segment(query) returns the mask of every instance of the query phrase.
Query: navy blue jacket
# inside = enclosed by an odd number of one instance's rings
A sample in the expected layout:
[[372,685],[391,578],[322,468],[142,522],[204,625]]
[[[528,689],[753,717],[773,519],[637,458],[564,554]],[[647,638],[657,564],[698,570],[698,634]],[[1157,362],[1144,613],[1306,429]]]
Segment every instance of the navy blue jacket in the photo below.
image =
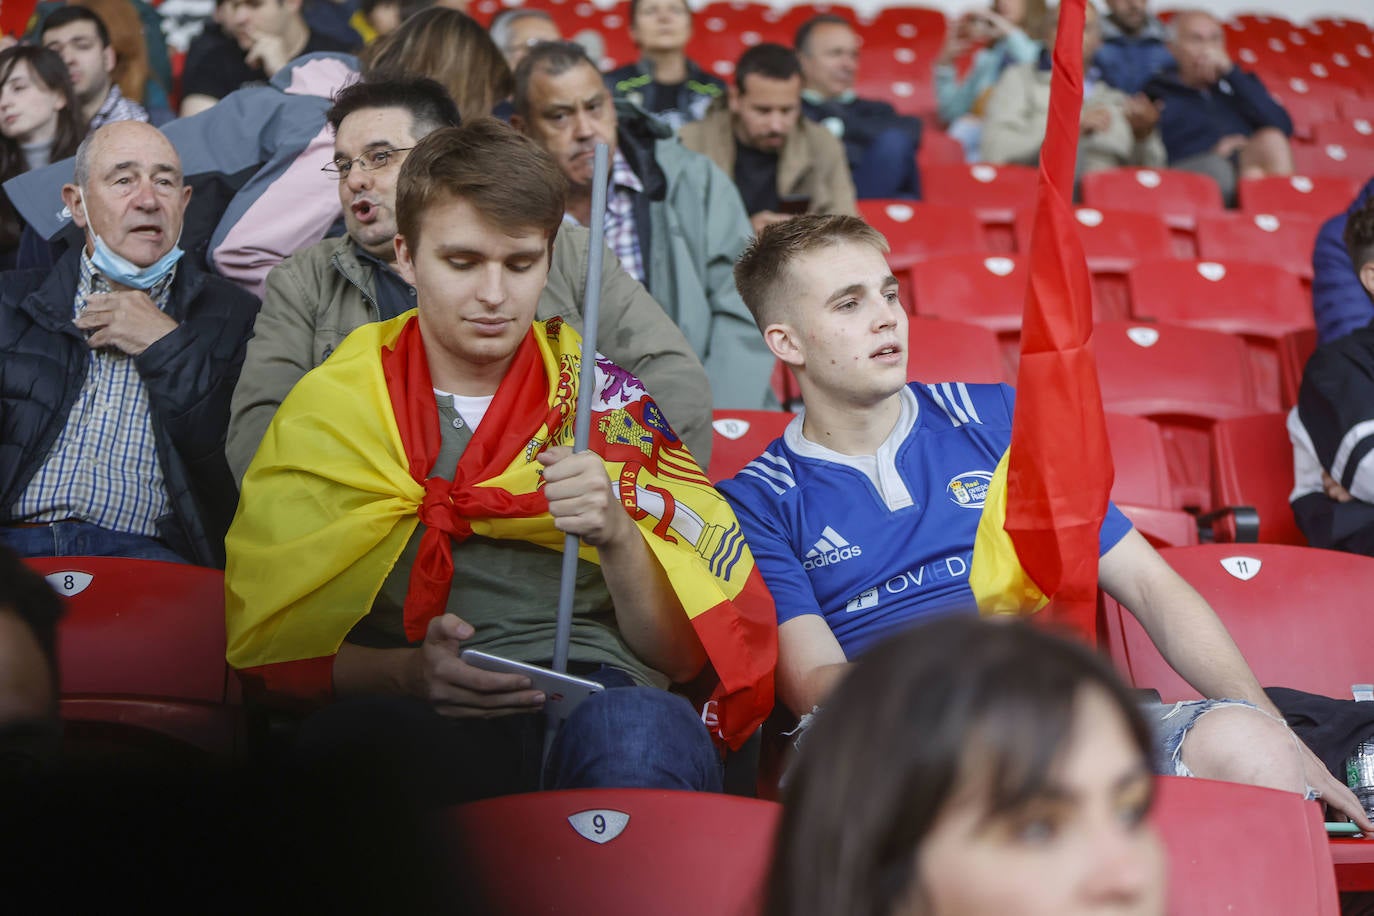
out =
[[[231,394],[237,381],[258,306],[256,298],[224,280],[197,270],[190,258],[183,258],[173,281],[166,312],[180,324],[133,360],[148,394],[149,413],[172,513],[157,521],[161,537],[187,560],[201,565],[224,567],[223,539],[237,505],[237,489],[224,454]],[[84,383],[90,360],[85,336],[73,325],[73,303],[78,281],[80,249],[72,249],[50,270],[13,271],[0,275],[0,431],[0,517],[19,498],[51,450]]]
[[1287,135],[1292,135],[1292,122],[1286,111],[1267,91],[1258,77],[1235,66],[1214,85],[1206,89],[1193,89],[1180,82],[1176,64],[1155,75],[1145,86],[1145,94],[1153,100],[1165,102],[1158,125],[1170,163],[1210,151],[1223,137],[1235,134],[1247,136],[1264,127],[1277,128]]
[[1374,195],[1374,177],[1365,186],[1346,212],[1338,214],[1325,222],[1317,235],[1312,256],[1313,270],[1312,295],[1314,316],[1320,344],[1333,342],[1374,321],[1374,302],[1361,284],[1343,239],[1348,216]]
[[1110,16],[1103,16],[1100,21],[1102,44],[1094,58],[1103,80],[1112,87],[1131,95],[1141,91],[1152,76],[1174,64],[1174,60],[1165,43],[1165,27],[1152,16],[1140,31],[1134,34],[1123,33]]

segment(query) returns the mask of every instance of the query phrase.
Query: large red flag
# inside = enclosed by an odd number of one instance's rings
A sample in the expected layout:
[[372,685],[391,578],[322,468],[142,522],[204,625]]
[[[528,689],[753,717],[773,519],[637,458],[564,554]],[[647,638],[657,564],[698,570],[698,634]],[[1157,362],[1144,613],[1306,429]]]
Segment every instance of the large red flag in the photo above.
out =
[[1062,0],[1054,52],[1049,117],[1041,153],[1038,193],[1030,252],[1030,276],[1022,328],[1018,392],[1008,464],[1006,528],[1024,570],[1050,599],[1050,619],[1094,638],[1099,529],[1106,511],[1113,473],[1091,340],[1093,325],[1090,279],[1071,208],[1083,88],[1082,42],[1085,0]]

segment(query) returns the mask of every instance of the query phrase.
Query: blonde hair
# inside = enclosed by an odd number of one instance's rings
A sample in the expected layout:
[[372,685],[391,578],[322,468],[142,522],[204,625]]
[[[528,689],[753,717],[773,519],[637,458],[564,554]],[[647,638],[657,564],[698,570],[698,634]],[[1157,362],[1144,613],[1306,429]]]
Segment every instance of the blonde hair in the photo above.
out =
[[364,78],[368,80],[401,73],[429,77],[442,85],[453,98],[464,121],[489,115],[497,103],[510,96],[513,86],[511,71],[502,53],[482,26],[465,14],[443,7],[431,7],[408,18],[394,31],[380,38],[365,51]]
[[767,226],[745,250],[734,267],[734,279],[738,291],[761,331],[776,319],[776,301],[784,294],[790,265],[803,254],[835,245],[849,243],[867,244],[885,255],[890,249],[882,234],[857,217],[845,215],[807,214]]

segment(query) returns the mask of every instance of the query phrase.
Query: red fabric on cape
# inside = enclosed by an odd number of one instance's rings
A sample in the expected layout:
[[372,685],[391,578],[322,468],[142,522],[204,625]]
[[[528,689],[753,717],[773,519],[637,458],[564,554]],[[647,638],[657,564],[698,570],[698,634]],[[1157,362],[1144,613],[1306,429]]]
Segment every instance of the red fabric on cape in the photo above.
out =
[[479,482],[500,475],[550,416],[550,385],[531,328],[519,346],[483,421],[459,461],[451,481],[429,474],[441,447],[438,415],[419,319],[411,321],[397,338],[394,348],[383,352],[382,363],[392,407],[412,478],[423,485],[426,493],[417,515],[425,527],[412,570],[403,610],[406,637],[413,641],[424,639],[429,621],[445,611],[453,575],[452,544],[461,542],[473,533],[467,518],[528,518],[548,512],[548,503],[541,489],[520,496],[499,488],[475,486]]

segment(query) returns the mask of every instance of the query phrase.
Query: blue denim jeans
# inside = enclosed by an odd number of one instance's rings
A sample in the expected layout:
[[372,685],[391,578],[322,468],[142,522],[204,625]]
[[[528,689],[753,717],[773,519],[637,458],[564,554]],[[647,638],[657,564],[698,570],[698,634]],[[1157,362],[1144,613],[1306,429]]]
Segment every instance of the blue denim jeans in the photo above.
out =
[[38,527],[6,527],[0,524],[0,543],[22,557],[107,556],[148,559],[182,563],[188,562],[161,541],[152,537],[116,531],[81,521],[61,521]]
[[[540,789],[545,718],[542,714],[514,715],[490,720],[441,717],[428,702],[413,697],[369,696],[338,701],[313,714],[303,723],[290,757],[292,764],[347,792],[358,786],[368,786],[368,791],[395,792],[399,801],[426,804],[453,804],[486,797]],[[635,685],[623,671],[604,666],[582,676],[604,683],[609,689],[585,701],[561,726],[549,756],[542,787],[553,789],[608,787],[722,791],[723,765],[699,716],[684,698],[658,689]]]

